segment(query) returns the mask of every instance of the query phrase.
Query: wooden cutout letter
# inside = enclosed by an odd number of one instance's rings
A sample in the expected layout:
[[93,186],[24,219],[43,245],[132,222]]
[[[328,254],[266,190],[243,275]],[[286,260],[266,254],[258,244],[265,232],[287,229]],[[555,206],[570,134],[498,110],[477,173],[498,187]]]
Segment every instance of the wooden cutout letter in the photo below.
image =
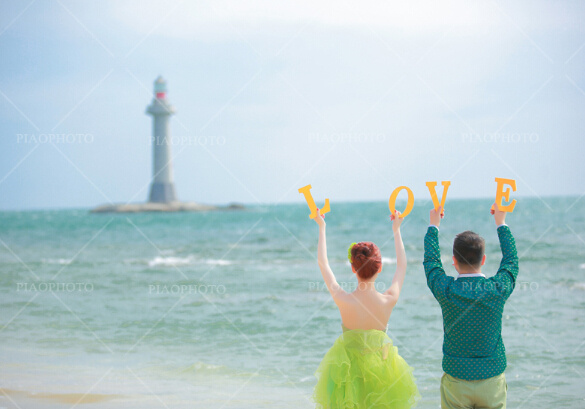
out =
[[406,209],[402,212],[400,217],[404,218],[410,213],[413,207],[414,203],[414,197],[413,193],[409,187],[405,186],[400,186],[393,191],[389,199],[389,208],[392,215],[395,211],[395,203],[398,195],[401,190],[404,189],[408,192],[408,200],[407,204]]
[[437,181],[433,182],[426,182],[426,186],[428,187],[434,206],[435,210],[438,209],[439,205],[443,207],[444,211],[447,192],[451,182],[449,181],[442,181],[441,183],[443,187],[443,191],[441,200],[440,205],[439,203],[437,194],[435,188],[437,185]]
[[[312,187],[311,185],[307,185],[298,189],[298,192],[303,194],[311,211],[310,218],[313,219],[317,216],[317,207],[313,198],[310,191]],[[320,208],[320,214],[322,215],[326,213],[330,212],[330,208],[329,199],[325,199],[325,204],[321,210]]]
[[495,180],[497,184],[496,199],[495,203],[497,204],[499,210],[506,212],[513,212],[514,208],[516,204],[516,200],[512,200],[511,203],[505,206],[503,204],[503,199],[510,202],[510,188],[504,189],[504,185],[511,185],[512,191],[516,192],[516,181],[513,179],[497,178],[496,176]]

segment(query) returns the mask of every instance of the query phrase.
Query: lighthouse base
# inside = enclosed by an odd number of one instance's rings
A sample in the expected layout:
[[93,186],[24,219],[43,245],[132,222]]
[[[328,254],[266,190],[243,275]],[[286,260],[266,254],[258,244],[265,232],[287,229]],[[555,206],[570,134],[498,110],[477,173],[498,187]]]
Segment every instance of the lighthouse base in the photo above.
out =
[[178,201],[177,200],[175,189],[173,183],[158,183],[154,182],[151,186],[149,198],[149,202],[160,203],[166,203]]

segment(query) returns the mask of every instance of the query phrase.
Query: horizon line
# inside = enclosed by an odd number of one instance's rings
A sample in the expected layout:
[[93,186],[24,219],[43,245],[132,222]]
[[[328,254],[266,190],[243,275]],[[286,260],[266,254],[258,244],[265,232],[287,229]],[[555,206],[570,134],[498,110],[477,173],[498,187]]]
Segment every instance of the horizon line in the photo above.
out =
[[[306,204],[306,201],[302,198],[296,201],[278,202],[262,202],[264,203],[235,201],[225,202],[220,204],[216,203],[209,203],[196,201],[196,203],[211,205],[221,206],[233,204],[240,204],[247,207],[272,206]],[[10,208],[0,208],[0,212],[52,211],[69,210],[90,210],[100,205],[92,206],[72,206],[50,207]],[[542,198],[565,198],[580,197],[584,194],[578,194],[539,195],[516,195],[511,199],[533,199],[542,200]],[[335,201],[337,203],[372,203],[387,202],[389,199],[372,199],[360,200],[348,199]],[[453,197],[447,199],[452,201],[475,200],[484,200],[491,199],[495,200],[494,196],[485,196],[465,197]],[[399,198],[397,202],[401,203],[407,200]],[[137,203],[148,203],[146,202],[134,202]],[[179,201],[182,202],[191,202],[189,201]]]

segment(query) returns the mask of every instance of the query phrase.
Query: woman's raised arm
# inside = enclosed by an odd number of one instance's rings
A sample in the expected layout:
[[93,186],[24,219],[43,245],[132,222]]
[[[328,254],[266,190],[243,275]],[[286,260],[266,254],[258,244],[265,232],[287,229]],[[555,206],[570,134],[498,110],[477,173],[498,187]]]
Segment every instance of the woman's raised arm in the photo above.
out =
[[326,235],[326,224],[324,219],[325,215],[321,215],[319,209],[317,209],[317,215],[315,220],[319,227],[318,252],[318,263],[325,283],[334,300],[335,300],[341,295],[346,293],[339,285],[329,265],[327,254]]
[[396,270],[391,285],[385,294],[393,297],[397,302],[401,291],[402,286],[404,282],[407,264],[406,256],[400,230],[400,226],[403,220],[399,211],[395,211],[395,215],[391,215],[393,235],[394,235],[396,258]]

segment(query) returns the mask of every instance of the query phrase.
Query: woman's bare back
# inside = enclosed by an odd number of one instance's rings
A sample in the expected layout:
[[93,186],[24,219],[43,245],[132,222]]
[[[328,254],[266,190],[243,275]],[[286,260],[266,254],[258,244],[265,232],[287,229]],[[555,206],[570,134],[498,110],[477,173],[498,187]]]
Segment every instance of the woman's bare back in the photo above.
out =
[[396,303],[396,299],[394,297],[380,293],[374,289],[362,290],[358,289],[353,292],[344,294],[344,296],[338,298],[336,302],[341,314],[342,322],[347,329],[375,329],[385,331],[393,308]]

